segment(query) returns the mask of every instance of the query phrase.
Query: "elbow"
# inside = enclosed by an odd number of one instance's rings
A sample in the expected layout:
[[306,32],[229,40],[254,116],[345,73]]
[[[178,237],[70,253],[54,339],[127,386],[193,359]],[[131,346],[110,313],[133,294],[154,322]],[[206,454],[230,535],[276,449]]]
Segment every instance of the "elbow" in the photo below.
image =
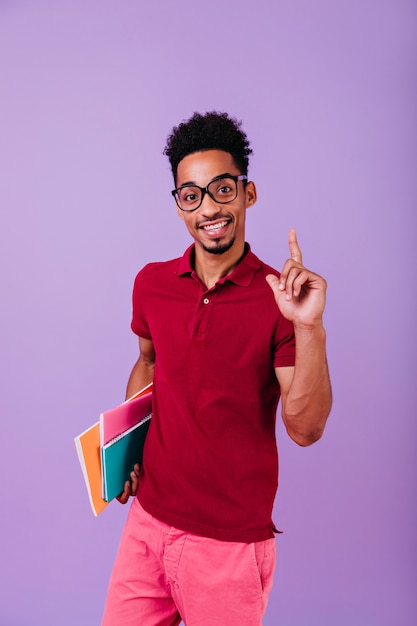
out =
[[300,410],[293,412],[288,411],[288,405],[282,412],[282,417],[288,434],[291,439],[301,447],[307,447],[320,440],[324,432],[327,421],[331,408],[331,398],[325,405],[323,404],[315,410],[308,410],[307,406]]
[[288,434],[295,443],[301,447],[307,447],[315,443],[321,438],[323,433],[323,429],[317,429],[307,432],[295,432],[289,429],[287,429]]
[[312,420],[308,420],[297,418],[294,416],[290,417],[283,414],[283,420],[289,437],[298,445],[302,447],[307,447],[320,440],[323,434],[328,416],[317,416]]

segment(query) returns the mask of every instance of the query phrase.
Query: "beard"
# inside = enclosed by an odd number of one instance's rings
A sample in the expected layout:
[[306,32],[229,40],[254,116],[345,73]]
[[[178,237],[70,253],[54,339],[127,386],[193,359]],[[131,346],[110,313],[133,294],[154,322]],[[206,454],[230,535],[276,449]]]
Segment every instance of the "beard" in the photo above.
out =
[[203,249],[207,252],[215,255],[219,255],[223,254],[229,250],[233,245],[235,241],[235,238],[233,238],[228,242],[223,244],[217,243],[215,242],[213,247],[209,247],[204,245],[202,245]]

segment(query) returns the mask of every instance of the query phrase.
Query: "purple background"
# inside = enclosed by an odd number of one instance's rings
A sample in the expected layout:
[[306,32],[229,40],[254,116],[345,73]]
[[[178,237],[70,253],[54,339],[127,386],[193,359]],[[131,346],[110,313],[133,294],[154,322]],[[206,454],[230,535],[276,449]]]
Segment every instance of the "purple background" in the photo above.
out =
[[1,407],[1,492],[0,625],[5,626],[99,625],[108,579],[127,509],[114,503],[96,520],[91,513],[72,439],[123,397],[127,378],[137,354],[136,340],[129,328],[131,288],[135,274],[145,262],[179,256],[190,241],[169,194],[173,184],[162,146],[171,127],[197,110],[225,109],[242,120],[255,150],[250,173],[258,185],[259,201],[248,213],[247,236],[255,252],[279,269],[287,256],[287,230],[296,226],[306,265],[328,278],[328,346],[335,400],[325,437],[310,449],[297,448],[278,425],[281,471],[275,518],[286,533],[277,540],[278,558],[274,589],[264,622],[265,626],[410,626],[416,623],[416,375],[415,322],[416,98],[417,4],[412,0],[271,0],[225,1],[43,0],[0,1]]

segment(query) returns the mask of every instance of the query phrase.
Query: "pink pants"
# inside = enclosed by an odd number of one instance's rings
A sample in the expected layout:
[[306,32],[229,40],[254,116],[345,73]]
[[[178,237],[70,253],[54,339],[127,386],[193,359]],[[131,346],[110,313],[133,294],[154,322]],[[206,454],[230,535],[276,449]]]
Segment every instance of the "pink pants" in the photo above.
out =
[[260,626],[271,587],[275,562],[275,538],[252,544],[219,541],[190,534],[167,525],[149,515],[135,498],[129,512],[110,581],[102,626],[176,626],[183,620],[186,626]]

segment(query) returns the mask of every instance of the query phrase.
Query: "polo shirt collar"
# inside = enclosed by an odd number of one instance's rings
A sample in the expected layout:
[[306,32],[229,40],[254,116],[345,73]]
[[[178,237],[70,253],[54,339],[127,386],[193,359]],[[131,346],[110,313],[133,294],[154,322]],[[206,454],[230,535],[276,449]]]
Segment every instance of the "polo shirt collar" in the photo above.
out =
[[[256,271],[262,266],[257,256],[253,254],[248,243],[245,243],[245,252],[243,257],[230,275],[226,276],[218,281],[218,284],[222,284],[228,281],[232,282],[238,285],[245,286],[249,285]],[[195,246],[193,243],[185,252],[183,256],[179,260],[175,273],[180,276],[190,275],[194,275],[195,273],[192,265],[195,253]]]

